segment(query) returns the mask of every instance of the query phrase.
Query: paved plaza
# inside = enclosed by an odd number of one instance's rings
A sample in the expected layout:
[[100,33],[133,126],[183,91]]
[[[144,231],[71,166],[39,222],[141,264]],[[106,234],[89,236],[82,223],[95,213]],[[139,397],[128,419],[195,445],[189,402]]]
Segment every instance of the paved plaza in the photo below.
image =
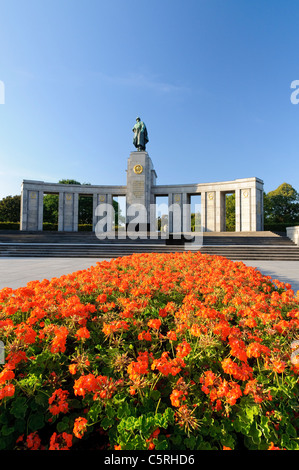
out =
[[[95,266],[97,262],[106,258],[6,258],[4,257],[0,259],[0,289],[7,287],[16,288],[25,286],[29,281],[38,280],[49,279],[89,268],[91,266]],[[265,275],[269,275],[274,279],[290,283],[295,293],[299,290],[299,261],[251,261],[245,260],[244,264],[255,267]]]

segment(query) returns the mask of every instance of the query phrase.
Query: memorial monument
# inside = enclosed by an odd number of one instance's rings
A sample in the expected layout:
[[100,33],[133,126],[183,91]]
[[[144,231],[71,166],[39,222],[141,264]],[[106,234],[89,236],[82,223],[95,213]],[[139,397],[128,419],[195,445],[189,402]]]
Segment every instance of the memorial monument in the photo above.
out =
[[[126,227],[134,220],[138,208],[144,209],[139,220],[139,231],[155,231],[155,207],[159,196],[168,197],[168,233],[179,232],[191,232],[190,200],[193,195],[201,195],[201,232],[220,232],[225,231],[225,202],[227,194],[235,193],[235,222],[236,232],[251,232],[263,230],[263,181],[256,177],[245,178],[229,181],[206,183],[200,182],[189,184],[178,184],[156,185],[157,175],[152,161],[146,150],[146,146],[149,141],[148,132],[145,124],[138,116],[133,129],[133,144],[136,149],[129,154],[127,165],[127,180],[125,186],[85,185],[69,185],[28,180],[23,180],[21,194],[21,220],[20,229],[26,231],[41,231],[43,227],[43,200],[44,194],[54,193],[59,195],[58,231],[78,231],[78,201],[80,195],[88,195],[93,197],[93,231],[100,225],[102,231],[111,232],[113,225],[113,214],[112,205],[113,197],[120,196],[126,196]],[[99,223],[105,218],[105,226]]]
[[140,116],[136,118],[136,123],[132,129],[134,133],[133,143],[135,147],[136,147],[138,151],[145,151],[146,145],[149,141],[148,136],[147,129],[144,123],[140,120]]

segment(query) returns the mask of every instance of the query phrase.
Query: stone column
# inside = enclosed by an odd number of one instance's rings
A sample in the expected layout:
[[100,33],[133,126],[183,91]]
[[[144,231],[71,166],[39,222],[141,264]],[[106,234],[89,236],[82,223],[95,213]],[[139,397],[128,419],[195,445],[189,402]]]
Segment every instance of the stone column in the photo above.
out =
[[28,210],[28,190],[22,187],[21,194],[21,200],[20,219],[20,230],[25,231],[27,230]]
[[202,191],[201,196],[201,221],[202,231],[204,232],[208,231],[206,229],[206,192],[204,191]]
[[43,203],[44,193],[41,189],[39,192],[38,190],[38,222],[37,220],[38,226],[38,230],[41,231],[43,230]]
[[251,205],[252,207],[251,200],[251,188],[247,188],[249,189],[241,189],[240,194],[240,206],[241,210],[240,217],[241,222],[240,227],[241,231],[251,231]]
[[[107,195],[105,194],[100,194],[96,193],[94,194],[93,195],[93,231],[95,231],[96,226],[102,217],[100,214],[102,213],[100,206],[102,204],[106,204],[107,200]],[[98,207],[98,211],[97,209]]]
[[209,231],[213,232],[216,231],[216,191],[208,191],[206,194],[206,231],[211,232]]
[[240,232],[241,230],[241,204],[240,199],[241,201],[240,194],[240,190],[239,188],[235,190],[235,230],[236,232]]
[[43,191],[25,190],[22,199],[22,230],[35,231],[41,231],[43,227]]
[[59,192],[59,202],[58,225],[58,231],[69,231],[73,232],[78,230],[78,200],[79,196],[78,193],[66,192]]
[[107,232],[112,232],[114,226],[115,216],[114,210],[113,207],[113,196],[112,194],[108,194],[107,197],[107,204],[112,208],[110,213],[108,214],[107,225]]
[[257,188],[255,188],[255,215],[254,213],[255,219],[255,228],[253,228],[253,230],[260,231],[264,229],[263,216],[263,211],[264,213],[263,206],[263,191]]
[[191,232],[191,214],[190,201],[190,197],[187,193],[183,193],[182,196],[182,203],[181,207],[182,211],[182,231],[185,232]]
[[173,216],[173,206],[172,208],[173,202],[173,193],[169,193],[168,196],[168,228],[167,232],[170,233],[172,233],[174,229],[173,222],[174,217]]

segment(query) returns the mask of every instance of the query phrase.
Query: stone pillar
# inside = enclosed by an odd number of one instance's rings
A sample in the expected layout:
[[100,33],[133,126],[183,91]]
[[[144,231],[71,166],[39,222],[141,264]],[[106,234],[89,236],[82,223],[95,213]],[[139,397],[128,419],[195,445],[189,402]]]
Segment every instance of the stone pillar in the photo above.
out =
[[43,190],[32,190],[22,189],[21,206],[21,222],[20,226],[21,230],[34,231],[41,231],[43,228]]
[[204,232],[208,231],[206,229],[206,193],[207,192],[203,191],[201,193],[201,223],[202,231]]
[[240,230],[243,231],[251,231],[251,209],[252,205],[251,196],[251,188],[247,188],[249,189],[241,189],[240,194]]
[[38,230],[41,231],[43,230],[43,202],[44,194],[42,190],[38,191]]
[[59,192],[59,202],[58,225],[58,231],[68,231],[72,232],[78,230],[78,200],[79,196],[78,193],[64,192]]
[[102,211],[100,206],[103,204],[106,204],[107,200],[107,195],[105,194],[101,194],[95,193],[97,194],[93,194],[93,231],[95,231],[96,226],[99,221],[101,220],[102,216]]
[[213,232],[216,231],[216,191],[208,191],[206,194],[206,231],[211,232],[209,231]]
[[112,232],[112,231],[114,227],[115,215],[113,205],[113,195],[111,194],[107,194],[107,200],[106,198],[107,204],[111,208],[111,212],[108,213],[107,224],[107,232]]
[[236,232],[240,232],[241,230],[241,210],[240,193],[240,189],[236,189],[235,192],[235,230]]
[[27,230],[28,206],[28,190],[23,188],[23,186],[22,185],[21,194],[21,199],[20,218],[20,229],[21,231],[25,231]]
[[173,193],[169,193],[168,196],[168,228],[167,232],[171,234],[174,230],[174,226],[173,221],[174,221],[173,212]]
[[[126,197],[127,213],[127,224],[136,220],[140,216],[139,231],[146,232],[150,230],[150,205],[152,201],[151,190],[152,186],[155,182],[156,175],[154,171],[153,165],[148,153],[144,151],[138,152],[131,152],[128,162],[127,175],[127,193]],[[138,212],[138,208],[144,207],[143,213]],[[136,209],[136,215],[134,215],[134,205]]]
[[182,196],[182,202],[181,206],[182,214],[182,231],[185,232],[191,232],[191,214],[190,201],[190,197],[187,193],[183,193]]
[[264,229],[263,212],[264,212],[263,205],[263,191],[257,188],[255,188],[255,215],[254,213],[255,219],[255,228],[252,230],[261,231]]

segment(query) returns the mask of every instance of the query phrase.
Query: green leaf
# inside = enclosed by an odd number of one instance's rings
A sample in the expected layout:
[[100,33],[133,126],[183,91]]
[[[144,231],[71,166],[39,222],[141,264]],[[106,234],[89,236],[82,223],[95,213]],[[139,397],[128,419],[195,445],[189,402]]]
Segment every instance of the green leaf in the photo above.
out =
[[152,392],[151,390],[150,398],[154,400],[154,401],[158,401],[159,400],[161,396],[161,392],[158,390],[153,390]]
[[15,430],[14,427],[9,427],[9,426],[5,424],[2,428],[1,431],[2,435],[5,436],[9,436],[10,434],[14,433]]
[[101,426],[102,426],[104,430],[106,430],[113,425],[115,421],[113,420],[115,419],[111,418],[105,417],[101,422]]
[[250,430],[250,436],[255,444],[259,444],[261,441],[262,432],[259,428],[258,430],[257,423],[255,422],[253,423],[252,424]]
[[105,411],[108,417],[111,418],[115,417],[116,413],[116,410],[108,403],[105,408]]
[[167,450],[168,448],[168,443],[166,439],[161,440],[159,441],[158,439],[154,439],[153,442],[155,445],[155,449],[158,450]]
[[57,429],[58,433],[66,432],[67,431],[69,427],[68,424],[62,421],[58,423],[57,424]]
[[184,443],[188,449],[192,449],[191,450],[195,449],[196,443],[196,438],[194,436],[190,436],[190,437],[184,439]]
[[120,404],[118,409],[117,414],[118,419],[121,419],[125,417],[130,415],[130,407],[127,402],[125,402]]
[[97,421],[98,421],[98,417],[100,413],[102,410],[102,405],[98,403],[95,403],[90,409],[88,412],[88,416],[91,422],[94,423]]
[[11,407],[11,412],[14,416],[16,418],[24,418],[27,410],[28,409],[28,405],[26,403],[26,398],[24,397],[18,397],[13,403]]
[[39,429],[43,428],[44,424],[45,424],[44,419],[44,415],[40,413],[36,413],[38,414],[31,415],[28,421],[28,425],[30,430],[33,431],[39,430]]
[[295,428],[293,427],[291,423],[288,423],[286,429],[287,434],[291,437],[295,438],[297,437],[297,433]]

